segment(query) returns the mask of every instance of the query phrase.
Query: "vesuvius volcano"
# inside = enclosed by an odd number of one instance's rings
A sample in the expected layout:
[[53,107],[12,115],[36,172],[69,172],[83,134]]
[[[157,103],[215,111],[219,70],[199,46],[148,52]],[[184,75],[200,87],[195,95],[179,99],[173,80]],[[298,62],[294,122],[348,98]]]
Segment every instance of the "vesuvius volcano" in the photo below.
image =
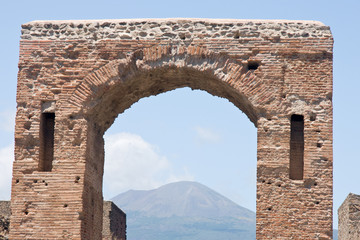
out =
[[238,205],[232,201],[211,189],[199,183],[195,182],[184,181],[168,184],[153,190],[131,190],[116,196],[111,200],[119,207],[127,213],[127,224],[128,240],[203,240],[227,239],[230,240],[240,239],[244,240],[251,239],[255,239],[255,213],[245,208]]

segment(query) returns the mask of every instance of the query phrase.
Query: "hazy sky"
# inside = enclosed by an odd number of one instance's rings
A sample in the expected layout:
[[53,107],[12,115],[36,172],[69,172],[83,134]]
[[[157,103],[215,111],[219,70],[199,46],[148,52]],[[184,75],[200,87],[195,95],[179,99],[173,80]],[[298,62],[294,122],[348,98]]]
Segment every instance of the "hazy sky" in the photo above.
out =
[[[324,0],[306,0],[298,1],[282,0],[232,1],[228,0],[214,1],[196,1],[192,0],[170,1],[107,0],[97,1],[88,0],[36,1],[2,1],[0,4],[1,35],[0,40],[1,55],[0,62],[1,83],[0,96],[0,199],[10,199],[11,164],[13,159],[13,137],[18,53],[21,24],[34,20],[144,18],[190,17],[199,18],[268,19],[317,20],[330,26],[335,39],[334,54],[334,211],[335,228],[337,223],[336,211],[349,192],[360,194],[360,159],[359,155],[360,143],[357,138],[360,134],[360,126],[355,120],[360,119],[359,104],[360,77],[357,71],[360,52],[359,40],[360,34],[360,0],[344,0],[340,1]],[[115,123],[106,134],[106,157],[104,194],[106,199],[130,188],[145,189],[156,187],[168,182],[180,180],[193,180],[198,181],[218,191],[238,203],[255,211],[256,141],[256,129],[243,113],[226,100],[211,96],[205,92],[179,89],[158,96],[143,99],[119,116]]]

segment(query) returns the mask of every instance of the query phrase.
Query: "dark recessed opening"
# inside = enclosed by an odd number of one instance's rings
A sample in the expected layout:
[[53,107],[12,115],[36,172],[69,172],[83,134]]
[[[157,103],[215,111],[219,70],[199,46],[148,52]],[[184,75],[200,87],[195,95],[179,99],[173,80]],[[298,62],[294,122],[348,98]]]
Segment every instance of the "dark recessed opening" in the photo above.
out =
[[249,61],[247,65],[247,69],[250,70],[254,70],[258,69],[259,65],[259,63],[254,61]]
[[179,32],[179,38],[183,40],[185,40],[186,36],[185,33],[181,32],[180,34]]
[[238,30],[237,32],[234,33],[234,37],[235,39],[239,39],[240,38],[240,34]]
[[289,170],[290,179],[297,180],[302,180],[303,178],[304,166],[304,117],[301,115],[297,115],[295,114],[291,116],[291,125],[290,148],[290,172]]
[[316,119],[316,115],[315,114],[311,114],[310,117],[310,121],[315,121]]
[[80,177],[78,176],[77,175],[74,182],[76,183],[79,183]]
[[55,113],[43,113],[41,114],[40,125],[40,146],[39,167],[39,171],[51,171],[52,169],[53,156],[54,148],[54,135],[55,117]]

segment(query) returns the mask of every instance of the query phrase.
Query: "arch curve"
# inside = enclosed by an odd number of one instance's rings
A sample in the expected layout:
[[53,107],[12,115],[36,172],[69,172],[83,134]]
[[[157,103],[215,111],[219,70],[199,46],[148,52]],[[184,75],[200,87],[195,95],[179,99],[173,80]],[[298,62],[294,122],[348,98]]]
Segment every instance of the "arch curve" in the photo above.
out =
[[[143,97],[147,97],[183,87],[203,90],[213,95],[227,99],[245,113],[256,127],[258,118],[263,111],[256,105],[256,100],[261,98],[263,102],[266,87],[257,77],[254,71],[248,70],[246,65],[227,54],[215,53],[200,46],[159,46],[137,50],[127,58],[114,60],[93,72],[85,78],[83,82],[79,85],[70,98],[69,103],[74,108],[74,112],[81,112],[96,122],[104,132],[110,126],[117,116]],[[263,90],[254,92],[255,88]],[[270,95],[265,96],[270,99]]]

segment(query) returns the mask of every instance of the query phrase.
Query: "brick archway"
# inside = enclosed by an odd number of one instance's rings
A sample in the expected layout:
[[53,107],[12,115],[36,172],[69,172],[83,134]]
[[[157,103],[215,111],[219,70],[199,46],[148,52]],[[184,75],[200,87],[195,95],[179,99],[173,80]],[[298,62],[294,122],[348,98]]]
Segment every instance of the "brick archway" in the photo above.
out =
[[11,235],[15,240],[25,237],[33,239],[49,238],[101,239],[102,217],[102,183],[104,152],[103,134],[110,127],[117,115],[142,98],[185,86],[206,91],[213,95],[226,98],[244,112],[258,129],[257,206],[257,239],[332,239],[332,38],[329,28],[318,22],[227,20],[168,19],[164,20],[130,20],[58,22],[34,22],[24,25],[20,50],[15,147],[16,154],[13,173]]
[[118,115],[140,99],[146,97],[182,87],[189,87],[193,89],[200,89],[220,97],[226,98],[246,114],[256,126],[258,117],[266,115],[265,110],[260,107],[261,102],[271,102],[274,98],[271,87],[258,80],[254,71],[248,69],[248,64],[244,64],[226,54],[216,54],[203,47],[197,46],[179,47],[157,46],[136,51],[127,58],[112,61],[87,76],[77,88],[69,99],[69,105],[64,105],[65,109],[73,108],[74,115],[78,112],[92,119],[105,131]]

